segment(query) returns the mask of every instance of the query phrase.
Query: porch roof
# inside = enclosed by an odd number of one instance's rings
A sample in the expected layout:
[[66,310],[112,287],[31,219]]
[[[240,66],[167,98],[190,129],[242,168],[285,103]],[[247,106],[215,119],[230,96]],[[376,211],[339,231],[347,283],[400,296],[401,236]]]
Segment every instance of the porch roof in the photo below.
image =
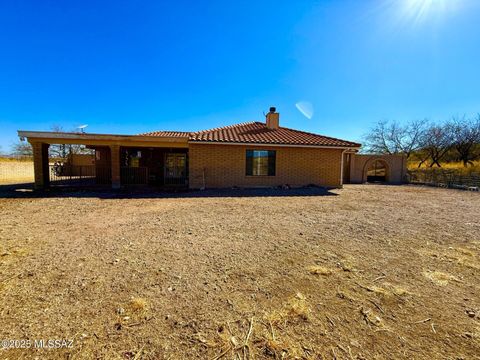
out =
[[188,138],[184,137],[163,135],[165,136],[133,135],[103,134],[64,132],[38,131],[33,131],[19,130],[17,135],[21,138],[26,138],[30,142],[40,142],[50,144],[70,144],[107,146],[112,145],[135,146],[184,147],[188,147]]

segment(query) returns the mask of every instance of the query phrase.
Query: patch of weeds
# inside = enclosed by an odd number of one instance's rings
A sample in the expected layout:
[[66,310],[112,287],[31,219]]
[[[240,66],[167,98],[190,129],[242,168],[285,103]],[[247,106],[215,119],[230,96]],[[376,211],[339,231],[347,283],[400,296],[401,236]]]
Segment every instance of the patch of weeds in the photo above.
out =
[[148,302],[143,298],[135,297],[133,298],[132,298],[129,304],[129,308],[133,311],[131,312],[142,312],[146,311],[148,304]]
[[337,292],[336,294],[338,298],[350,301],[350,302],[354,302],[359,300],[357,298],[353,296],[351,292],[345,289],[343,289],[337,288]]
[[374,294],[379,298],[386,302],[395,302],[399,300],[403,300],[407,295],[412,295],[408,290],[400,286],[391,284],[391,283],[386,282],[379,286],[375,285],[367,286],[357,283],[360,287]]
[[450,281],[461,281],[454,276],[447,273],[442,272],[438,271],[424,271],[423,274],[426,278],[430,280],[437,285],[444,286],[448,285]]
[[383,321],[374,311],[370,309],[366,309],[362,307],[360,310],[360,312],[363,317],[363,319],[367,325],[370,325],[381,328],[385,328],[385,325]]
[[310,266],[306,269],[308,270],[310,274],[316,275],[320,275],[327,276],[332,274],[333,273],[332,269],[327,268],[322,266],[316,265],[312,265],[314,266]]
[[354,257],[349,255],[341,259],[338,264],[342,270],[348,272],[352,272],[356,271],[355,267],[354,266]]
[[473,250],[466,248],[460,247],[456,247],[458,248],[454,248],[455,251],[463,255],[469,256],[472,257],[476,255],[476,254]]
[[121,330],[125,326],[132,326],[131,321],[134,320],[138,322],[134,325],[140,325],[143,321],[147,321],[151,319],[147,319],[148,307],[148,302],[144,298],[136,297],[132,297],[128,304],[124,307],[120,307],[115,310],[118,316],[118,319],[114,326],[116,330]]
[[411,295],[413,294],[406,289],[400,286],[391,284],[389,283],[384,283],[383,285],[390,289],[393,294],[400,297]]
[[297,293],[296,295],[290,298],[284,306],[280,309],[272,312],[266,316],[266,320],[274,324],[285,323],[289,321],[304,320],[308,320],[311,310],[307,303],[306,297],[302,293]]
[[467,258],[462,258],[457,260],[458,264],[473,269],[480,270],[480,262],[477,261],[472,259],[473,260],[465,259]]
[[451,262],[456,262],[458,265],[478,270],[480,270],[480,262],[476,256],[476,254],[473,250],[466,248],[457,248],[451,247],[447,250],[441,251],[432,250],[426,251],[420,251],[419,253],[423,255],[429,256],[439,260]]

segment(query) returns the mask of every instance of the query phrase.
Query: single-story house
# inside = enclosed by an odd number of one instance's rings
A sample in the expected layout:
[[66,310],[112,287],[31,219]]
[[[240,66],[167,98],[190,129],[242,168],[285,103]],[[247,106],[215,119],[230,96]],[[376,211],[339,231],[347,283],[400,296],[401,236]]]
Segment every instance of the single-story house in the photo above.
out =
[[343,181],[346,155],[356,153],[360,148],[360,144],[353,142],[282,127],[279,123],[279,114],[273,106],[267,115],[265,122],[249,122],[201,131],[192,132],[174,131],[157,131],[135,135],[123,135],[30,131],[18,131],[20,138],[27,139],[33,146],[35,178],[35,189],[42,189],[49,186],[53,169],[49,169],[48,149],[51,144],[79,144],[95,150],[94,171],[83,172],[95,175],[96,183],[111,184],[112,188],[119,188],[125,185],[137,185],[180,186],[195,189],[235,187],[267,187],[288,185],[293,187],[313,184],[328,187],[342,187]]

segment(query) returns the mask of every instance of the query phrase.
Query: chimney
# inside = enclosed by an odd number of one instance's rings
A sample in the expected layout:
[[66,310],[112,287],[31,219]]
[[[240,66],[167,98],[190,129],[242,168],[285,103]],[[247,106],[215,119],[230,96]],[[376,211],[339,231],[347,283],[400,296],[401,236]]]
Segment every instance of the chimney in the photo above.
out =
[[276,112],[276,108],[274,107],[270,107],[270,110],[268,114],[267,112],[266,119],[266,126],[270,129],[278,129],[279,127],[279,113]]

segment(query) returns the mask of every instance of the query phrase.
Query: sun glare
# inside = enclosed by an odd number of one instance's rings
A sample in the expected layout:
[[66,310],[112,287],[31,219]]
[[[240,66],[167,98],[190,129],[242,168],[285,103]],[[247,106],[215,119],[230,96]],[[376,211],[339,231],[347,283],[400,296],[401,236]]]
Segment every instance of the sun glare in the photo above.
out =
[[463,0],[402,0],[401,3],[403,8],[403,12],[402,16],[407,19],[416,23],[422,22],[424,20],[428,17],[433,16],[442,16],[446,14],[452,10],[460,4]]

